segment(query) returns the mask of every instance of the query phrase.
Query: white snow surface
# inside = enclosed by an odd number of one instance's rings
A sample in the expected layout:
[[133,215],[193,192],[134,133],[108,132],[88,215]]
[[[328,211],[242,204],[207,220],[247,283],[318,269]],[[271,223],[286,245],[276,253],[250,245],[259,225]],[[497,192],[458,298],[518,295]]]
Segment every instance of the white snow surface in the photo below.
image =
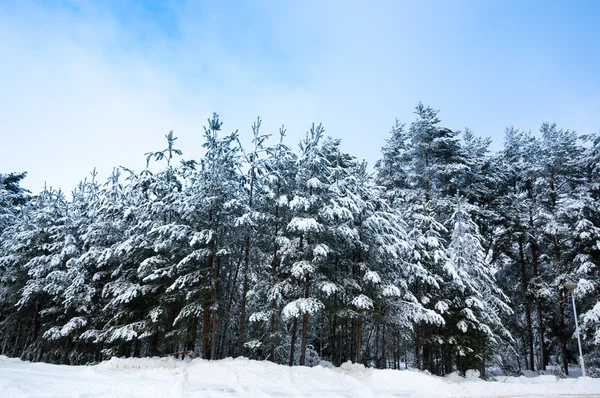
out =
[[144,358],[112,359],[95,366],[73,366],[32,363],[0,356],[0,398],[21,397],[237,397],[480,397],[600,397],[600,380],[587,378],[557,380],[554,376],[543,376],[532,378],[503,377],[494,382],[480,381],[477,372],[469,372],[466,379],[454,374],[444,378],[431,376],[426,373],[412,370],[382,370],[368,369],[361,365],[346,363],[337,369],[327,363],[312,368],[277,365],[266,361],[254,361],[243,358],[210,361],[198,359],[184,361],[173,358]]

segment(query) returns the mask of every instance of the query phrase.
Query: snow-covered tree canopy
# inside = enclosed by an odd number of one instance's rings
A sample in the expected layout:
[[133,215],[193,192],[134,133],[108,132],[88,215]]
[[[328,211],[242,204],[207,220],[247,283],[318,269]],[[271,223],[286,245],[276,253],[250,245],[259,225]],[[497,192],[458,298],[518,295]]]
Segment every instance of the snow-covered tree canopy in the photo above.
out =
[[[110,356],[150,356],[190,351],[209,359],[243,355],[288,364],[312,364],[323,358],[337,364],[350,360],[378,367],[400,367],[401,363],[441,374],[472,367],[483,371],[492,361],[508,369],[542,369],[553,360],[567,366],[575,357],[574,322],[565,281],[577,281],[576,297],[586,352],[596,356],[600,342],[599,311],[600,219],[600,139],[596,134],[579,137],[572,131],[544,122],[538,135],[507,128],[503,150],[491,154],[488,140],[467,129],[461,132],[444,126],[437,110],[418,103],[413,121],[395,121],[373,172],[365,162],[343,151],[340,140],[326,136],[324,126],[312,124],[299,144],[287,143],[284,126],[278,132],[264,131],[258,118],[249,132],[231,129],[214,113],[202,132],[204,155],[198,159],[185,159],[186,147],[172,131],[165,135],[166,145],[146,151],[147,168],[140,172],[116,167],[106,182],[98,181],[95,170],[68,195],[48,187],[33,196],[21,186],[26,173],[0,173],[0,354],[53,362],[88,363]],[[250,147],[240,144],[248,133],[252,139]]]

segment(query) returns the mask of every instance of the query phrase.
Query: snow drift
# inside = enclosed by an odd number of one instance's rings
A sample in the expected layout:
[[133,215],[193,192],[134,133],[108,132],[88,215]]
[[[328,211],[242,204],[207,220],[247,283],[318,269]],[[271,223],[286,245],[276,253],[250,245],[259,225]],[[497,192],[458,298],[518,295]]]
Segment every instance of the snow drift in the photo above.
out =
[[312,368],[304,367],[291,367],[241,358],[212,361],[197,359],[184,361],[171,358],[114,358],[95,366],[68,366],[25,362],[0,356],[0,397],[180,397],[409,397],[483,397],[518,396],[572,397],[579,396],[600,397],[600,380],[587,378],[558,380],[552,376],[532,378],[502,378],[494,382],[480,381],[476,372],[470,374],[466,379],[454,374],[445,378],[431,376],[423,372],[408,370],[401,371],[368,369],[361,365],[348,363],[336,368],[326,363]]

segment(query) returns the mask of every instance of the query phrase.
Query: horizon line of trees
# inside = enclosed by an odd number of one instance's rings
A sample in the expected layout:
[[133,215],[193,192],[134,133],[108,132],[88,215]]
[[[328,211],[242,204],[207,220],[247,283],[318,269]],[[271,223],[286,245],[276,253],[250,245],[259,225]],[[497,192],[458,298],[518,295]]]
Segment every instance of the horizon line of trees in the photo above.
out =
[[379,368],[414,367],[440,375],[472,368],[484,372],[493,365],[511,373],[546,369],[549,364],[559,364],[567,375],[569,363],[577,363],[574,321],[564,283],[577,280],[576,296],[588,368],[597,367],[600,341],[600,311],[597,268],[600,263],[600,135],[583,135],[543,122],[539,136],[508,127],[502,151],[489,153],[490,139],[477,137],[468,129],[456,131],[442,126],[436,110],[418,103],[412,123],[395,122],[372,174],[365,163],[340,149],[340,140],[324,136],[323,126],[313,124],[295,152],[287,144],[283,126],[274,139],[262,132],[260,118],[252,126],[252,145],[244,149],[236,132],[224,135],[218,114],[213,114],[203,131],[205,156],[196,160],[185,159],[172,130],[166,136],[166,148],[146,153],[148,167],[141,172],[116,167],[106,182],[98,181],[95,171],[73,190],[70,197],[49,187],[33,196],[20,185],[26,173],[0,173],[0,354],[36,361],[73,364],[91,364],[113,356],[158,356],[187,351],[206,359],[242,356],[292,365],[313,365],[325,360],[338,365],[348,360]]

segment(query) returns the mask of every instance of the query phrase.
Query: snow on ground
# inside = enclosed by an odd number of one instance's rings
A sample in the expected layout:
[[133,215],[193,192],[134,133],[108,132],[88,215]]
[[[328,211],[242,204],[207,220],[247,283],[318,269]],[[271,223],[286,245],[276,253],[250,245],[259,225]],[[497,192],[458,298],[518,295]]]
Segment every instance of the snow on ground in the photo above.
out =
[[0,398],[23,397],[187,397],[442,397],[600,397],[600,380],[587,378],[556,380],[555,376],[542,376],[534,378],[503,378],[495,382],[484,382],[472,376],[465,379],[455,375],[445,378],[430,376],[422,372],[407,370],[399,371],[366,369],[361,365],[347,363],[338,369],[330,366],[304,367],[289,367],[268,362],[252,361],[244,358],[207,361],[199,359],[183,361],[172,358],[112,359],[95,366],[68,366],[25,362],[0,355]]

